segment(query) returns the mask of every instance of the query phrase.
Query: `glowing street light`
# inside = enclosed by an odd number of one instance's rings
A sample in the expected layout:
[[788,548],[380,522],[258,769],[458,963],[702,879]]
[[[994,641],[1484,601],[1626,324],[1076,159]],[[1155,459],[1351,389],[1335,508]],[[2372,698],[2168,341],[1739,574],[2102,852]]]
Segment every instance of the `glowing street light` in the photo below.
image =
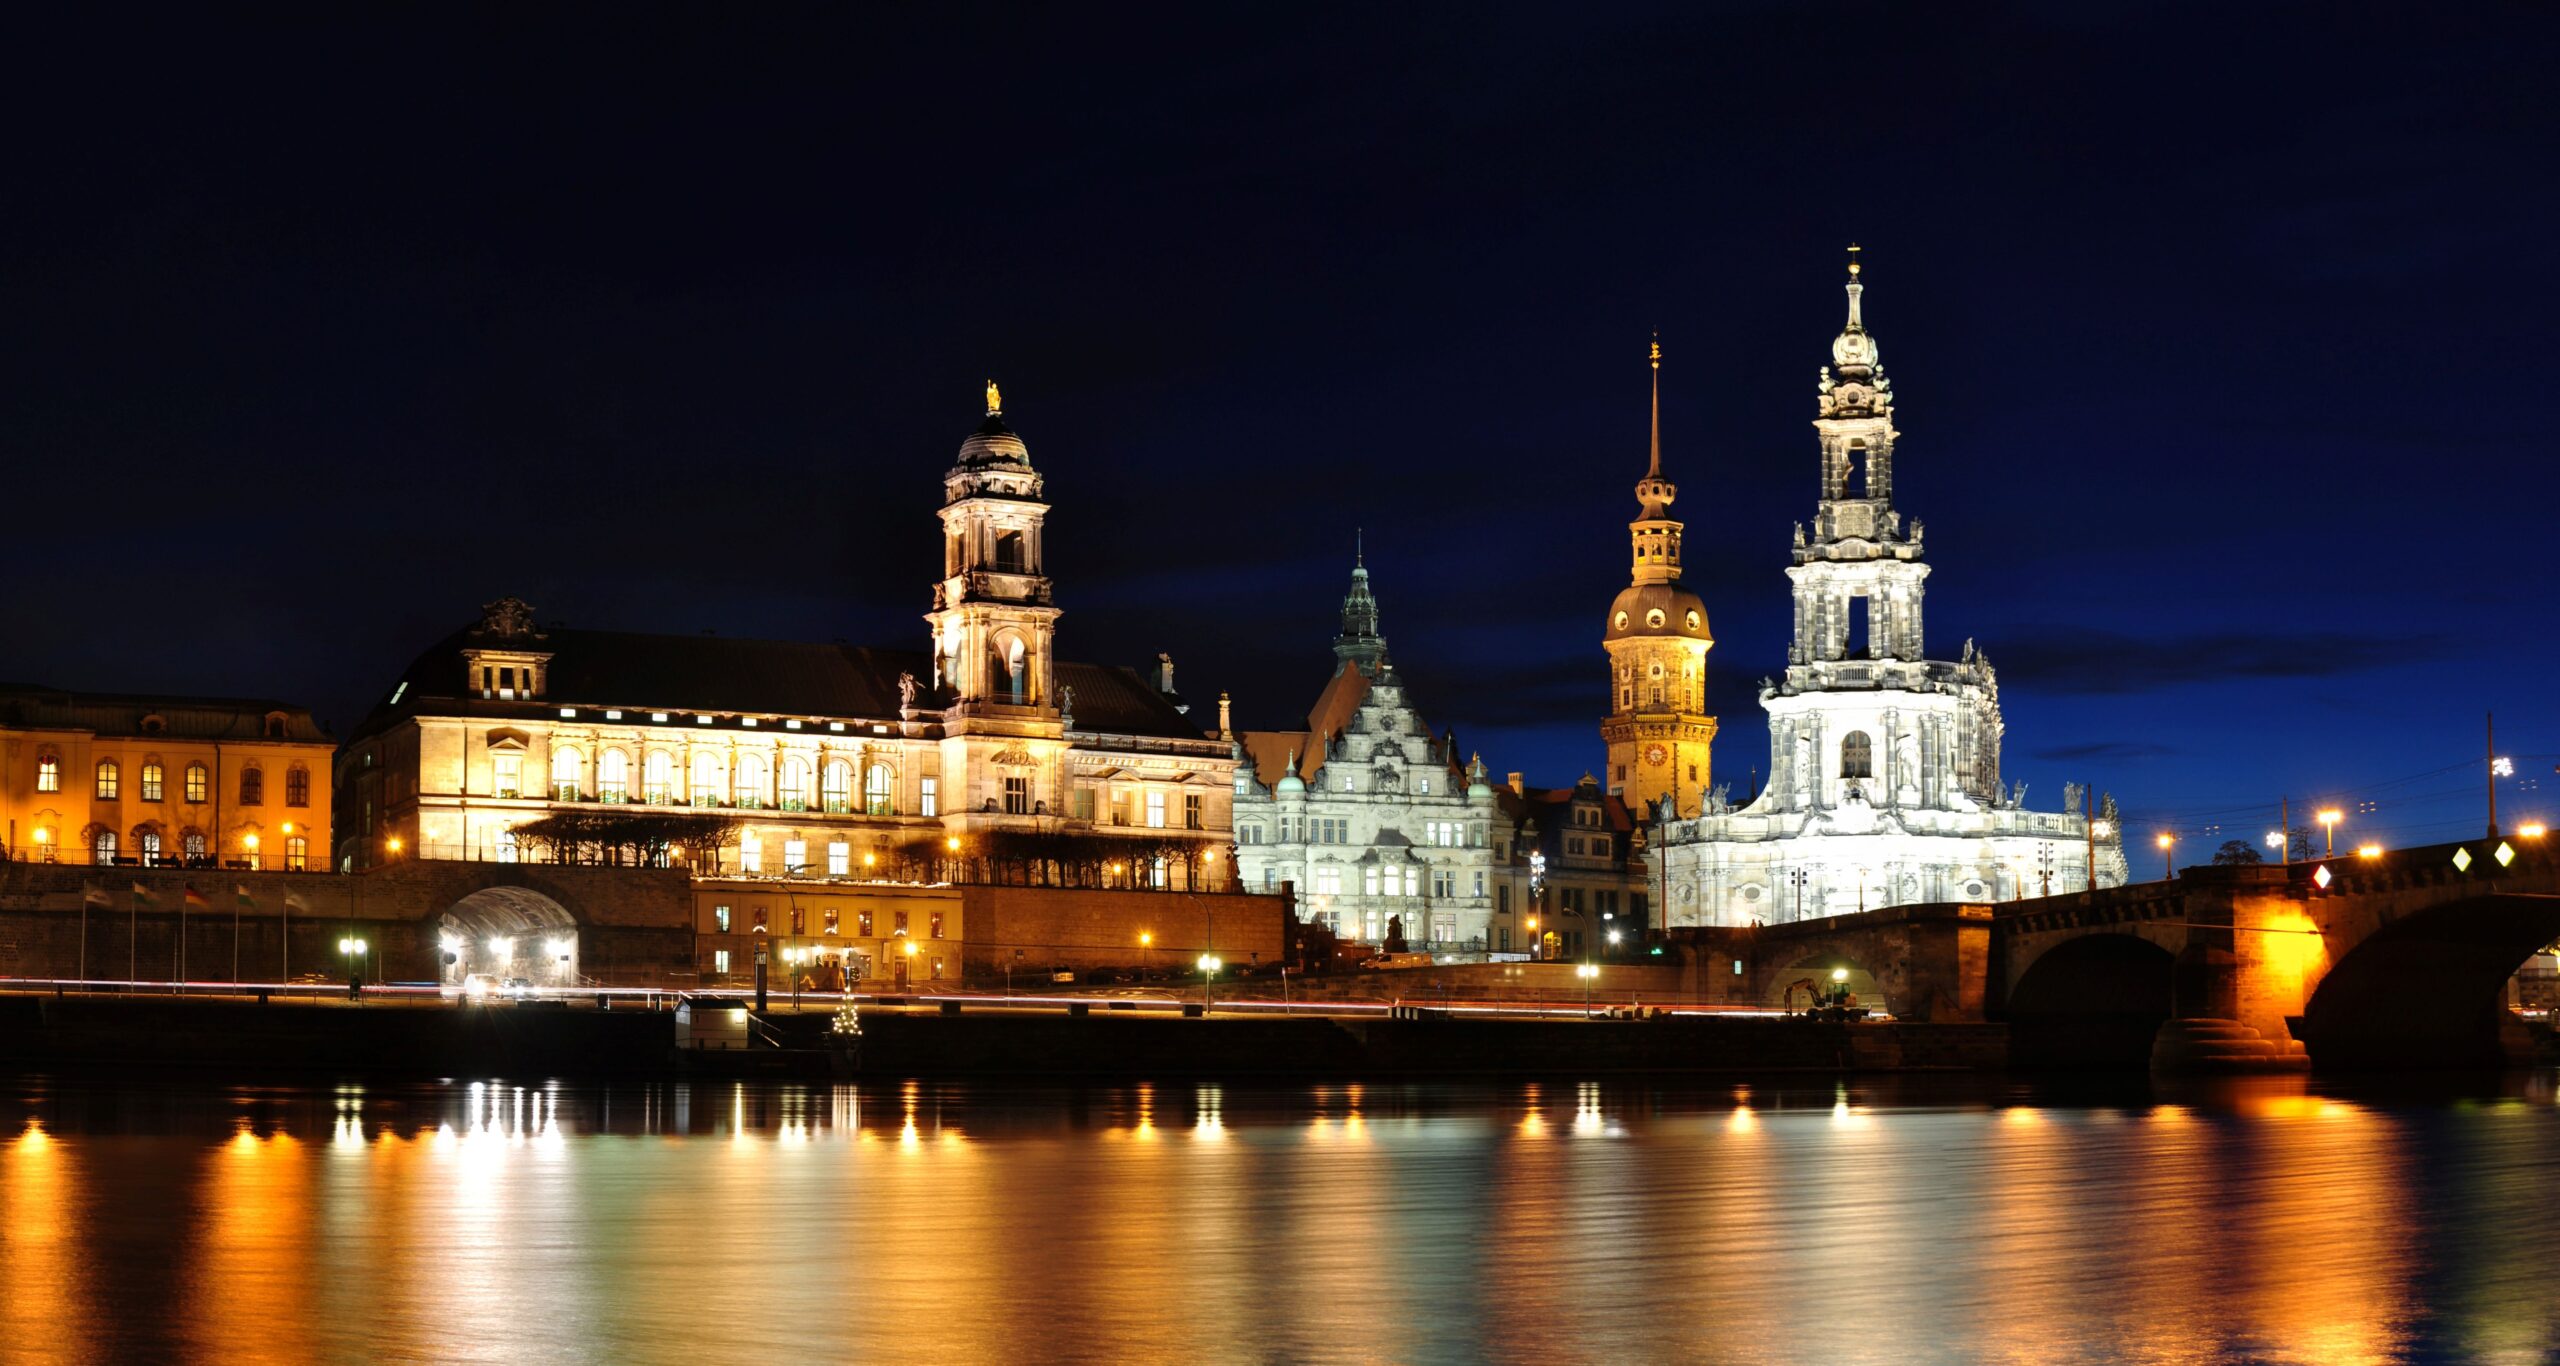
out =
[[1151,947],[1153,937],[1151,931],[1142,931],[1139,936],[1139,943],[1142,948]]
[[361,998],[361,965],[367,950],[366,940],[358,937],[343,937],[338,942],[338,949],[346,961],[349,996],[351,1000]]
[[2379,859],[2384,853],[2384,847],[2377,843],[2370,843],[2359,846],[2357,850],[2358,857],[2364,859]]
[[1599,970],[1596,964],[1586,962],[1576,966],[1576,976],[1584,981],[1585,989],[1586,1019],[1590,1018],[1592,1011],[1591,993],[1593,980],[1597,977]]
[[2173,848],[2176,841],[2174,834],[2163,832],[2156,836],[2155,844],[2162,851],[2164,862],[2164,881],[2174,880]]
[[2335,808],[2326,808],[2317,812],[2316,819],[2324,826],[2324,856],[2334,856],[2334,828],[2342,817],[2341,811]]
[[1197,966],[1203,975],[1204,1003],[1204,1014],[1213,1008],[1213,986],[1215,974],[1223,967],[1222,960],[1213,954],[1204,953],[1197,961]]
[[2280,831],[2269,831],[2265,839],[2269,847],[2280,852],[2280,862],[2289,863],[2289,850],[2286,832]]
[[2544,823],[2537,821],[2530,821],[2519,826],[2517,833],[2522,838],[2540,838],[2546,834],[2547,828]]

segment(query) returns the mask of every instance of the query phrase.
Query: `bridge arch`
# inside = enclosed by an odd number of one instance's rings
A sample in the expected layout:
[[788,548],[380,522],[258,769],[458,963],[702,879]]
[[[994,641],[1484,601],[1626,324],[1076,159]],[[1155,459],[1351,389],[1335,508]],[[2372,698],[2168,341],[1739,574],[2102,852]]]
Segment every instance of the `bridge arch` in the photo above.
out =
[[450,904],[437,918],[439,982],[458,986],[471,974],[485,974],[502,980],[522,978],[539,987],[574,985],[578,979],[579,927],[576,917],[558,901],[540,891],[520,885],[492,885],[469,892]]
[[2316,1066],[2362,1068],[2453,1068],[2502,1066],[2513,1060],[2524,1044],[2519,1022],[2505,1007],[2502,988],[2525,960],[2560,939],[2560,895],[2493,894],[2434,904],[2378,925],[2330,966],[2307,1001],[2298,1033]]
[[1892,1009],[1882,983],[1866,963],[1835,946],[1822,946],[1809,951],[1800,949],[1788,955],[1789,962],[1771,975],[1766,983],[1764,1005],[1801,1011],[1825,996],[1836,986],[1844,986],[1859,1005],[1882,1012]]
[[2174,1010],[2176,958],[2168,948],[2134,932],[2079,935],[2052,945],[2024,966],[2008,996],[2012,1063],[2022,1067],[2148,1068],[2156,1035]]

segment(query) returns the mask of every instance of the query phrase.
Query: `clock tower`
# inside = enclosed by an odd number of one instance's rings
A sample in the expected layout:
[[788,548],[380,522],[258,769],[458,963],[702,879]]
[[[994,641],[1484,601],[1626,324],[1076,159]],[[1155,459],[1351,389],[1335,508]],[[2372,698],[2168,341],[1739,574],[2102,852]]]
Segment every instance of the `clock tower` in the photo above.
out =
[[1631,524],[1632,564],[1630,585],[1618,594],[1605,619],[1603,643],[1611,662],[1611,711],[1600,727],[1608,750],[1607,789],[1638,811],[1662,801],[1681,819],[1700,814],[1711,779],[1710,750],[1718,722],[1705,712],[1705,657],[1713,643],[1701,598],[1680,586],[1682,524],[1667,515],[1677,489],[1662,475],[1659,412],[1659,340],[1650,349],[1653,389],[1649,470],[1635,488],[1641,512]]

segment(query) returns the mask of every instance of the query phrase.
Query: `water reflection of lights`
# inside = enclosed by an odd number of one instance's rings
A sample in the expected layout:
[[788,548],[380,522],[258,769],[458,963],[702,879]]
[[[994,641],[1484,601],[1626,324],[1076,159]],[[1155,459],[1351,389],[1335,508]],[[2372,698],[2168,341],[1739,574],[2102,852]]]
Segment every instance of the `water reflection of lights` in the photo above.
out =
[[1600,1087],[1597,1082],[1583,1082],[1577,1085],[1576,1111],[1571,1130],[1577,1136],[1595,1136],[1604,1132],[1604,1119],[1601,1106]]
[[1196,1120],[1194,1130],[1195,1139],[1206,1141],[1221,1141],[1227,1136],[1223,1116],[1223,1099],[1222,1088],[1213,1084],[1205,1084],[1196,1088],[1195,1095]]
[[1747,1103],[1736,1107],[1729,1115],[1726,1126],[1729,1132],[1737,1134],[1753,1134],[1758,1132],[1759,1126],[1755,1112]]
[[31,1116],[16,1141],[17,1149],[28,1152],[41,1152],[51,1144],[52,1138],[43,1127],[40,1120]]
[[1542,1108],[1542,1094],[1538,1084],[1530,1083],[1524,1087],[1522,1116],[1517,1128],[1522,1137],[1543,1138],[1547,1130],[1547,1123]]

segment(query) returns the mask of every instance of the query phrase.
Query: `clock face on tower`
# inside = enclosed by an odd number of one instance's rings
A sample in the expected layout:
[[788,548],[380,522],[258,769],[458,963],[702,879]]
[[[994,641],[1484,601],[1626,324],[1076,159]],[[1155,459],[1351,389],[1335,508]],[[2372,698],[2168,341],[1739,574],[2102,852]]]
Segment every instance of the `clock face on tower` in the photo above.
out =
[[1664,763],[1667,757],[1667,751],[1663,746],[1657,743],[1648,747],[1643,754],[1644,762],[1652,766],[1659,766]]

